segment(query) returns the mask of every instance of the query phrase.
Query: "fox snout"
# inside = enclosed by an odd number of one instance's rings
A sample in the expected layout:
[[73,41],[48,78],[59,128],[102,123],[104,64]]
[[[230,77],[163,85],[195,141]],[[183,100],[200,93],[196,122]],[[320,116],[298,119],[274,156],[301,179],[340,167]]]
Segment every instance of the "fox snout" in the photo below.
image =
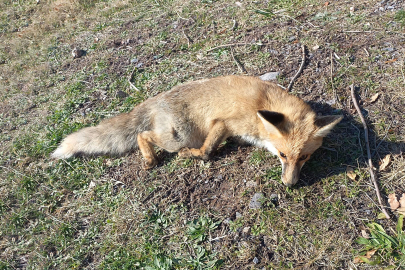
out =
[[297,183],[299,179],[301,169],[305,162],[298,162],[292,163],[283,162],[282,160],[282,174],[281,178],[282,182],[288,187],[291,187]]

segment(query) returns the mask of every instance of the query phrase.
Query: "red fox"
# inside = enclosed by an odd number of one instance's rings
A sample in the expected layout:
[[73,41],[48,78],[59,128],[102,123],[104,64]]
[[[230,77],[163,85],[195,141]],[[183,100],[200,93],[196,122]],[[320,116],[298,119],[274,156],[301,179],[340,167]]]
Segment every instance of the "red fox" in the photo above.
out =
[[139,148],[145,161],[145,168],[153,168],[157,163],[157,157],[153,146],[157,146],[171,152],[178,152],[178,156],[207,159],[216,147],[229,137],[235,136],[255,145],[266,148],[279,157],[282,164],[282,182],[289,187],[297,183],[301,168],[315,150],[321,146],[323,139],[343,117],[339,116],[319,116],[301,99],[288,93],[275,84],[263,81],[256,77],[242,76],[226,76],[190,82],[180,85],[147,100],[137,106],[131,111],[103,121],[97,126],[84,128],[66,137],[52,155],[53,158],[67,158],[80,154],[94,155],[99,154],[121,154]]

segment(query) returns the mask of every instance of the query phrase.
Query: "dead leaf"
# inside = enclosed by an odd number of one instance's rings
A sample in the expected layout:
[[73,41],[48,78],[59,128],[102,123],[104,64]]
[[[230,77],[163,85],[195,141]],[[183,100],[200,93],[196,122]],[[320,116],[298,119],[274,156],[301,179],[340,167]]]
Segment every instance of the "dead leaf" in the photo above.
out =
[[391,210],[396,210],[400,205],[400,204],[397,199],[395,193],[393,193],[388,195],[388,202],[390,206]]
[[386,219],[390,218],[386,216],[385,213],[382,212],[377,215],[377,219],[382,220],[382,219]]
[[377,250],[375,249],[367,251],[366,256],[365,257],[369,259],[374,255]]
[[329,5],[329,2],[325,2],[324,5],[325,7]]
[[356,173],[355,173],[353,168],[349,167],[347,167],[346,171],[347,175],[351,180],[355,180],[357,176]]
[[405,193],[403,193],[399,201],[401,208],[405,208]]
[[360,257],[355,257],[353,261],[353,263],[357,264],[362,263],[363,263],[363,262]]
[[381,162],[380,169],[378,170],[382,171],[386,170],[386,169],[390,163],[391,159],[391,154],[387,154],[383,159]]
[[362,237],[367,238],[365,239],[369,239],[370,236],[369,235],[365,230],[361,230],[361,233]]
[[386,64],[395,62],[396,60],[397,62],[397,58],[392,59],[384,62],[386,63]]
[[378,98],[380,94],[381,93],[377,93],[370,98],[370,103],[374,103]]
[[365,262],[361,259],[364,258],[369,259],[374,255],[377,250],[375,249],[367,251],[366,255],[357,257],[355,257],[353,263],[357,263],[356,264],[360,263],[364,263]]
[[401,214],[405,216],[405,207],[401,207],[401,208],[396,209],[397,213]]

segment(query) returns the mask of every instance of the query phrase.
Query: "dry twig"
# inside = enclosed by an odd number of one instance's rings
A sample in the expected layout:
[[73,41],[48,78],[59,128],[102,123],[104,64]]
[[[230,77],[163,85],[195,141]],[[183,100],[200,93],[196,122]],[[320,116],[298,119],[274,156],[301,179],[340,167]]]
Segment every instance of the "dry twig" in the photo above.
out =
[[187,40],[188,44],[188,48],[189,48],[191,43],[193,42],[190,37],[186,34],[184,30],[182,32],[185,37]]
[[240,63],[238,59],[236,59],[233,53],[233,49],[231,47],[230,52],[231,50],[231,55],[233,59],[237,65],[240,72],[246,74],[247,74],[247,72],[243,65]]
[[333,74],[333,57],[332,50],[330,54],[331,70],[331,84],[334,96],[335,99],[337,103],[340,108],[343,108],[343,106],[341,102],[340,101],[339,97],[337,93],[337,91],[334,86],[333,79],[334,81]]
[[133,71],[131,73],[128,78],[129,85],[135,90],[139,92],[140,91],[131,81],[133,77],[134,73],[137,68],[138,67],[134,67]]
[[229,47],[237,46],[250,45],[257,45],[262,46],[265,44],[259,43],[234,43],[230,44],[226,44],[215,47],[210,49],[206,51],[207,53],[220,48]]
[[383,205],[381,196],[377,181],[375,174],[373,170],[373,166],[371,158],[371,153],[369,144],[368,131],[367,125],[364,118],[362,114],[355,95],[354,89],[354,85],[353,84],[350,86],[351,90],[351,94],[353,102],[354,105],[358,113],[360,118],[363,125],[365,134],[364,133],[367,151],[368,163],[370,173],[376,192],[380,206],[387,219],[390,219],[390,217]]
[[287,91],[290,91],[294,82],[299,76],[302,72],[305,64],[306,58],[306,52],[305,45],[303,45],[301,46],[302,52],[302,60],[301,65],[298,71],[295,76],[294,76],[290,82],[290,83],[287,88]]

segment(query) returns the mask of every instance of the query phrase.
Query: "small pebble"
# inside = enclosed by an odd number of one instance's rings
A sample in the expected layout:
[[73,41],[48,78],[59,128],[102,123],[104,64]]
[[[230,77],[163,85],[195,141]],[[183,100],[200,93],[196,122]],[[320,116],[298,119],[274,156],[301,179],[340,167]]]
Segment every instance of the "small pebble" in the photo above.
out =
[[251,188],[258,186],[257,185],[256,181],[249,181],[246,183],[246,187]]
[[242,231],[242,233],[247,234],[249,234],[251,229],[251,227],[247,226],[248,227],[244,227]]
[[78,48],[74,48],[72,51],[72,55],[74,59],[79,58],[86,55],[87,52],[84,50]]
[[259,78],[264,81],[276,80],[279,75],[279,72],[268,72],[270,73],[266,73],[260,76]]
[[278,202],[278,194],[273,193],[273,194],[270,195],[270,199],[273,204],[274,202],[274,204]]
[[264,197],[262,193],[255,193],[252,198],[250,202],[249,207],[251,209],[258,209],[262,208],[262,201]]
[[391,47],[386,47],[388,48],[384,48],[383,51],[386,51],[391,52],[395,50],[395,48]]
[[116,97],[120,99],[123,99],[127,97],[128,95],[128,94],[122,91],[119,91],[116,93]]

